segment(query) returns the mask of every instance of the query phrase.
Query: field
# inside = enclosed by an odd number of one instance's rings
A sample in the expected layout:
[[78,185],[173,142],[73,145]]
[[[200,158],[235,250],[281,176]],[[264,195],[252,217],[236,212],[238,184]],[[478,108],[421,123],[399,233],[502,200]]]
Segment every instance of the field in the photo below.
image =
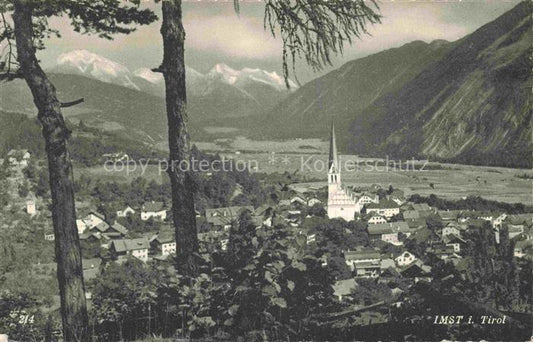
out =
[[[416,193],[427,196],[432,193],[444,198],[457,199],[471,195],[477,195],[488,199],[512,203],[519,202],[531,205],[533,198],[532,170],[450,164],[415,162],[416,170],[406,161],[386,161],[374,158],[360,158],[356,156],[340,155],[343,183],[347,185],[364,186],[376,183],[384,187],[391,185],[405,191],[406,195]],[[310,179],[322,181],[292,185],[295,189],[303,190],[309,187],[320,187],[326,184],[328,142],[317,139],[295,139],[288,141],[255,141],[239,137],[235,139],[220,139],[214,142],[197,142],[196,144],[201,150],[220,153],[224,157],[240,161],[239,165],[255,172],[271,173],[276,172],[282,173],[286,171],[306,176]],[[138,164],[134,171],[132,164],[129,169],[106,171],[102,166],[89,168],[75,169],[75,178],[83,174],[120,182],[129,181],[139,176],[160,182],[166,177],[165,172],[160,172],[158,165],[149,165],[143,170]],[[529,177],[518,177],[525,175]]]
[[149,181],[153,180],[160,183],[168,177],[165,172],[160,170],[159,165],[149,165],[145,167],[138,164],[136,165],[138,166],[130,165],[128,170],[125,166],[122,170],[120,167],[114,169],[108,168],[104,168],[104,166],[84,167],[74,167],[74,177],[76,180],[83,175],[103,181],[112,181],[120,183],[125,182],[129,182],[138,177],[144,177]]
[[[519,177],[525,174],[531,175],[531,170],[449,164],[430,163],[422,170],[418,170],[424,166],[424,162],[416,162],[417,171],[411,166],[405,171],[406,166],[403,162],[401,171],[398,161],[395,168],[390,164],[388,170],[381,159],[366,159],[353,156],[341,156],[341,163],[343,167],[341,173],[342,180],[344,185],[365,186],[372,184],[379,184],[384,187],[392,185],[405,191],[406,196],[415,193],[426,196],[432,193],[444,198],[457,199],[471,195],[477,195],[488,199],[512,203],[518,202],[532,204],[533,179],[526,179]],[[251,165],[258,165],[258,171],[267,173],[288,171],[292,173],[296,172],[311,178],[320,178],[325,181],[293,185],[297,189],[304,189],[310,186],[319,187],[327,185],[326,181],[327,165],[327,154],[304,155],[292,154],[252,153],[254,154],[227,155],[225,156],[245,161]]]

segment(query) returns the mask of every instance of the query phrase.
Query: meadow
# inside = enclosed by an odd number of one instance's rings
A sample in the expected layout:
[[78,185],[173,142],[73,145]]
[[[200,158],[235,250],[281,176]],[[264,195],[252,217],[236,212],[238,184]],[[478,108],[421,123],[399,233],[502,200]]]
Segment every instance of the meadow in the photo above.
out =
[[[519,203],[532,204],[533,175],[531,170],[441,163],[436,162],[387,160],[376,158],[362,158],[352,155],[340,155],[343,184],[362,187],[377,183],[386,188],[390,185],[403,190],[407,196],[415,193],[425,196],[432,194],[449,199],[458,199],[471,195],[480,196],[488,199],[511,203]],[[223,139],[213,142],[195,142],[196,146],[202,150],[217,153],[229,159],[238,160],[253,167],[250,171],[263,173],[286,172],[303,175],[312,180],[323,179],[323,181],[308,183],[294,184],[293,188],[302,191],[310,187],[321,187],[326,185],[328,142],[317,139],[295,139],[287,141],[255,141],[240,137],[233,139]],[[128,182],[137,177],[142,176],[150,180],[161,182],[167,177],[165,172],[161,172],[158,165],[148,165],[143,172],[140,166],[133,170],[124,170],[107,171],[101,166],[86,168],[76,168],[74,174],[76,178],[84,174],[102,179],[120,182]]]

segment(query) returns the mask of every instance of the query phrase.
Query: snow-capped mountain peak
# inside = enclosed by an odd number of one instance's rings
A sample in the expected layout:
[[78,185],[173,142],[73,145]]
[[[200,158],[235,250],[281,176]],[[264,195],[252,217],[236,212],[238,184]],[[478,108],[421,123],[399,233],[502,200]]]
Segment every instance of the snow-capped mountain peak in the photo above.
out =
[[[238,87],[244,87],[255,82],[264,84],[270,86],[279,91],[286,91],[285,80],[274,71],[270,72],[260,69],[244,68],[240,70],[236,70],[223,63],[220,63],[215,65],[207,75],[209,78],[218,79],[228,84],[237,86]],[[288,80],[292,90],[298,88],[295,82]]]
[[[137,77],[144,79],[144,80],[153,84],[158,85],[162,84],[164,81],[163,75],[161,73],[157,73],[148,68],[139,68],[132,73]],[[187,82],[195,82],[197,79],[205,77],[201,73],[187,66],[186,67],[186,78]]]
[[61,54],[57,57],[57,64],[53,71],[79,74],[93,78],[104,82],[117,84],[139,90],[138,86],[131,80],[131,73],[128,68],[123,65],[86,50],[75,50],[70,52]]
[[[54,72],[80,75],[98,80],[103,82],[115,84],[142,91],[158,96],[164,96],[165,87],[163,74],[154,72],[146,67],[139,68],[132,72],[124,65],[87,50],[74,50],[57,56],[57,65],[50,70]],[[219,89],[229,90],[233,94],[238,94],[257,99],[276,97],[275,93],[266,90],[270,89],[275,92],[287,93],[284,79],[275,72],[270,72],[257,68],[244,68],[238,71],[223,63],[218,63],[206,75],[186,66],[186,77],[187,91],[191,97],[204,97]],[[290,80],[291,90],[297,89],[297,85]]]
[[163,76],[161,73],[157,73],[148,68],[140,68],[134,71],[134,75],[147,81],[153,84],[159,84],[163,82],[164,81]]

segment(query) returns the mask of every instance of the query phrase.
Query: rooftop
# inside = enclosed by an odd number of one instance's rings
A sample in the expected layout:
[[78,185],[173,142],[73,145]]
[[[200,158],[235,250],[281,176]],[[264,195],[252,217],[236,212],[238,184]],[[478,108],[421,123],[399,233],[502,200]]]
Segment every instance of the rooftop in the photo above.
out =
[[348,260],[355,260],[374,259],[379,259],[381,256],[379,250],[371,249],[361,249],[363,250],[351,251],[345,252],[345,259]]
[[395,202],[391,200],[387,199],[383,199],[378,202],[380,203],[371,203],[367,205],[367,208],[372,209],[384,209],[399,208],[399,205]]
[[149,244],[147,239],[143,238],[139,238],[135,239],[130,239],[116,240],[112,241],[112,245],[113,245],[116,252],[123,252],[136,250],[147,249],[149,248]]
[[143,211],[148,212],[158,212],[164,210],[164,204],[163,202],[151,201],[153,202],[148,202],[144,204],[143,209]]

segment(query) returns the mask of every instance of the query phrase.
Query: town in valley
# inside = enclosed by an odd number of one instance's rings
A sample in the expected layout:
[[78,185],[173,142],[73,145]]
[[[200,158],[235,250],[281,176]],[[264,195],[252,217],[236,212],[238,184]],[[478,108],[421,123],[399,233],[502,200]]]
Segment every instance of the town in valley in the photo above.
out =
[[531,88],[533,81],[533,3],[529,1],[368,1],[364,0],[164,1],[48,1],[0,0],[0,342],[125,342],[408,341],[527,341],[533,329],[533,176]]

